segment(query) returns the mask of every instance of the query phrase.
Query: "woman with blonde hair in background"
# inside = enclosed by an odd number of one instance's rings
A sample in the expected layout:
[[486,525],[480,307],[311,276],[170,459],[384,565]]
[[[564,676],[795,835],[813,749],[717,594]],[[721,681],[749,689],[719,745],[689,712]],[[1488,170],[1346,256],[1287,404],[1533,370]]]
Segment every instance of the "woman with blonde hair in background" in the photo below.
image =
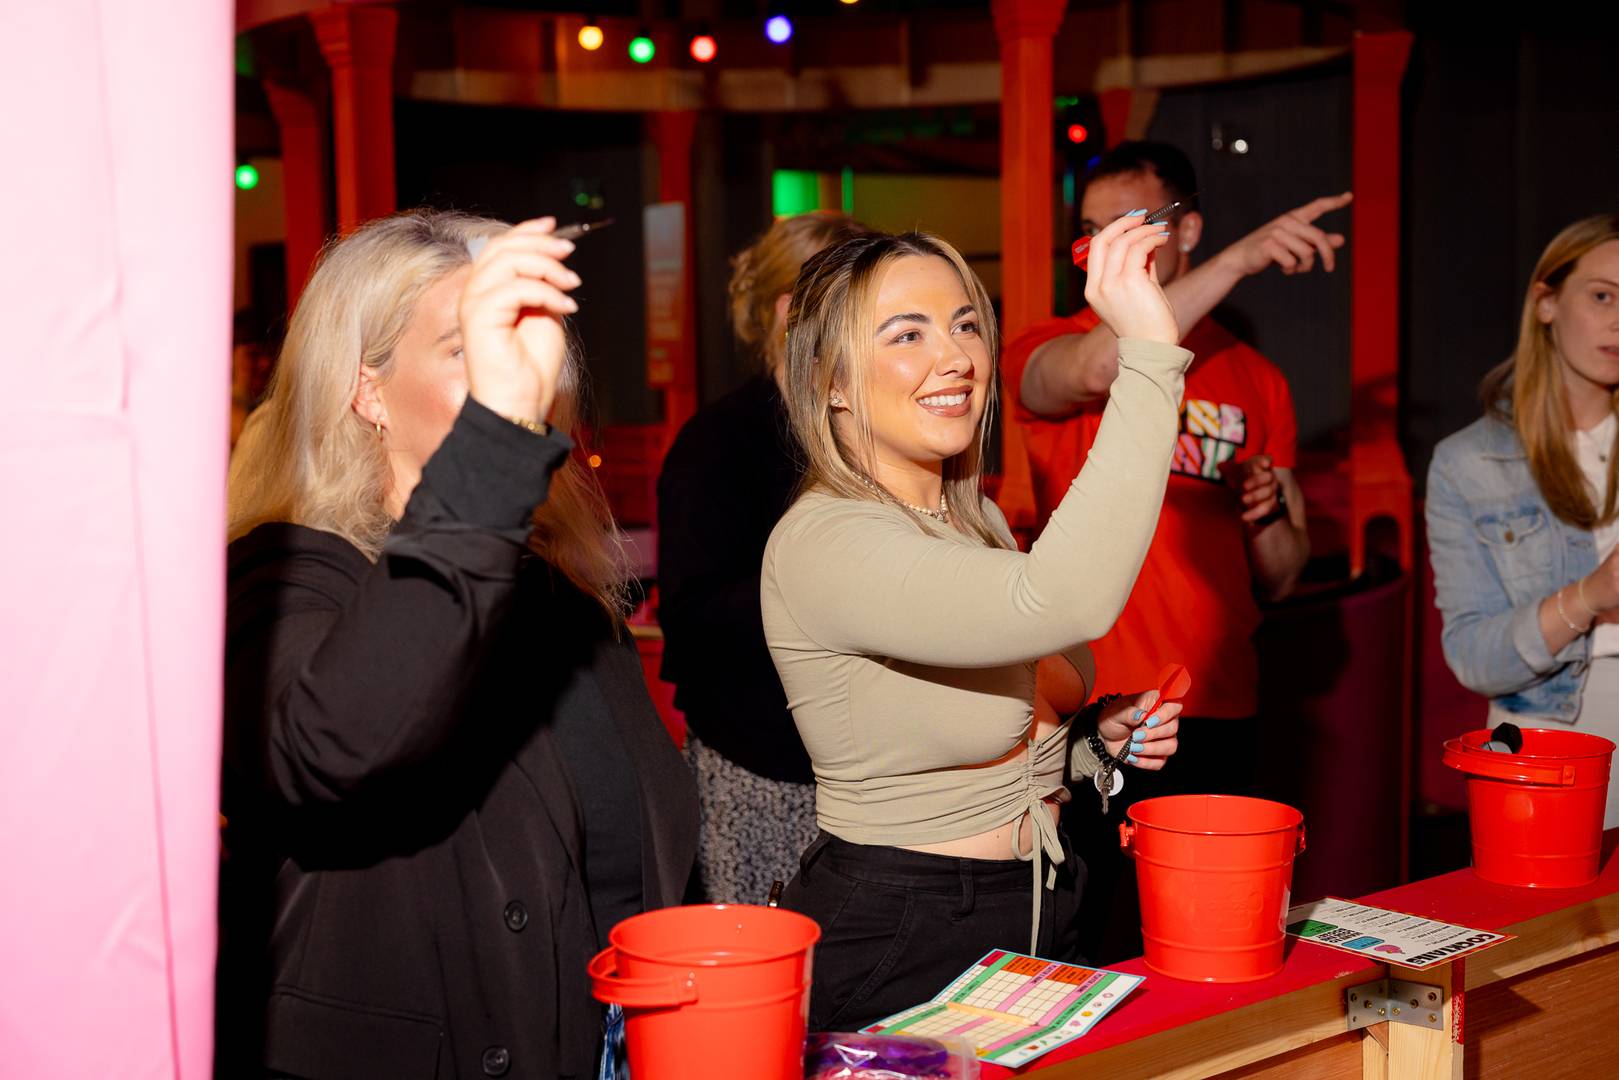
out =
[[815,833],[813,776],[766,646],[759,608],[760,567],[766,541],[797,488],[801,470],[782,396],[785,314],[802,262],[827,246],[867,230],[843,214],[821,211],[777,219],[761,237],[734,258],[728,293],[733,334],[757,368],[745,384],[701,410],[684,425],[665,458],[658,486],[658,564],[659,618],[666,640],[662,676],[677,687],[676,701],[689,725],[687,756],[696,777],[702,809],[699,858],[704,893],[713,902],[765,903],[774,881],[785,881]]
[[[1487,375],[1480,389],[1486,415],[1438,444],[1430,467],[1426,499],[1427,530],[1447,662],[1461,683],[1490,699],[1490,722],[1512,721],[1525,726],[1566,725],[1619,742],[1619,214],[1601,214],[1572,223],[1550,242],[1530,275],[1514,354]],[[1619,827],[1619,786],[1609,784],[1604,828]]]
[[376,220],[328,248],[298,303],[267,400],[249,419],[230,472],[224,800],[231,852],[222,872],[217,1074],[224,1076],[596,1077],[614,1058],[586,974],[587,961],[619,919],[682,899],[693,860],[697,809],[689,778],[653,709],[622,621],[624,573],[612,521],[591,476],[568,453],[582,371],[563,324],[579,281],[549,217],[519,225],[425,210]]

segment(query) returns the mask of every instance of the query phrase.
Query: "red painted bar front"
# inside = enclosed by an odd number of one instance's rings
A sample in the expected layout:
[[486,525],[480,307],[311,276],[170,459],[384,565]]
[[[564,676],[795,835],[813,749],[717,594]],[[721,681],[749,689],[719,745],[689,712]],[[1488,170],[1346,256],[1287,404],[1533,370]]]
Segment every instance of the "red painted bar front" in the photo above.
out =
[[[1111,968],[1147,977],[1145,983],[1089,1034],[1016,1071],[985,1064],[982,1073],[984,1080],[1032,1074],[1112,1047],[1349,975],[1363,973],[1368,981],[1382,976],[1384,965],[1290,937],[1283,971],[1271,979],[1245,984],[1214,985],[1190,983],[1155,974],[1138,958]],[[1586,887],[1556,890],[1509,887],[1482,881],[1469,868],[1359,898],[1361,902],[1447,922],[1496,931],[1619,892],[1619,828],[1605,833],[1603,869],[1597,880]]]

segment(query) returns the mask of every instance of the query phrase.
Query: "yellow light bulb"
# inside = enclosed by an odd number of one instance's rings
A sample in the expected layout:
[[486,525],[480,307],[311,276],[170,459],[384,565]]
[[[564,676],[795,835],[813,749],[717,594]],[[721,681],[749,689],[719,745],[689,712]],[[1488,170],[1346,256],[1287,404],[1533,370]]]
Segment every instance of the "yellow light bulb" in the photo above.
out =
[[600,48],[604,40],[604,34],[600,26],[592,23],[587,23],[578,31],[578,44],[587,51],[594,51]]

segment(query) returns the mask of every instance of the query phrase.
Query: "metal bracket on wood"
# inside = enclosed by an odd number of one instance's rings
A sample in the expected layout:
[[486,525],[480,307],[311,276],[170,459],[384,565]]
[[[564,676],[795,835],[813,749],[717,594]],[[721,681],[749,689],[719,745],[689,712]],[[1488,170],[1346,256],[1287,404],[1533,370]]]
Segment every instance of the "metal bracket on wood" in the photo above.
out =
[[1384,1022],[1403,1023],[1442,1031],[1446,1028],[1443,1016],[1443,991],[1441,987],[1392,979],[1382,979],[1352,987],[1346,991],[1347,1030],[1354,1031]]

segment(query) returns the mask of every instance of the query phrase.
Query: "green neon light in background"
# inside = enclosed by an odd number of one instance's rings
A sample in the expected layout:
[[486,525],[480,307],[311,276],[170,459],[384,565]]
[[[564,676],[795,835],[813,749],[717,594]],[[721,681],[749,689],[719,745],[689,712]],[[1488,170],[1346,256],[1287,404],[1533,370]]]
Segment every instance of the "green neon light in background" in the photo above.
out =
[[795,215],[819,209],[819,176],[816,172],[800,170],[778,170],[772,173],[772,200],[773,214],[778,217]]

